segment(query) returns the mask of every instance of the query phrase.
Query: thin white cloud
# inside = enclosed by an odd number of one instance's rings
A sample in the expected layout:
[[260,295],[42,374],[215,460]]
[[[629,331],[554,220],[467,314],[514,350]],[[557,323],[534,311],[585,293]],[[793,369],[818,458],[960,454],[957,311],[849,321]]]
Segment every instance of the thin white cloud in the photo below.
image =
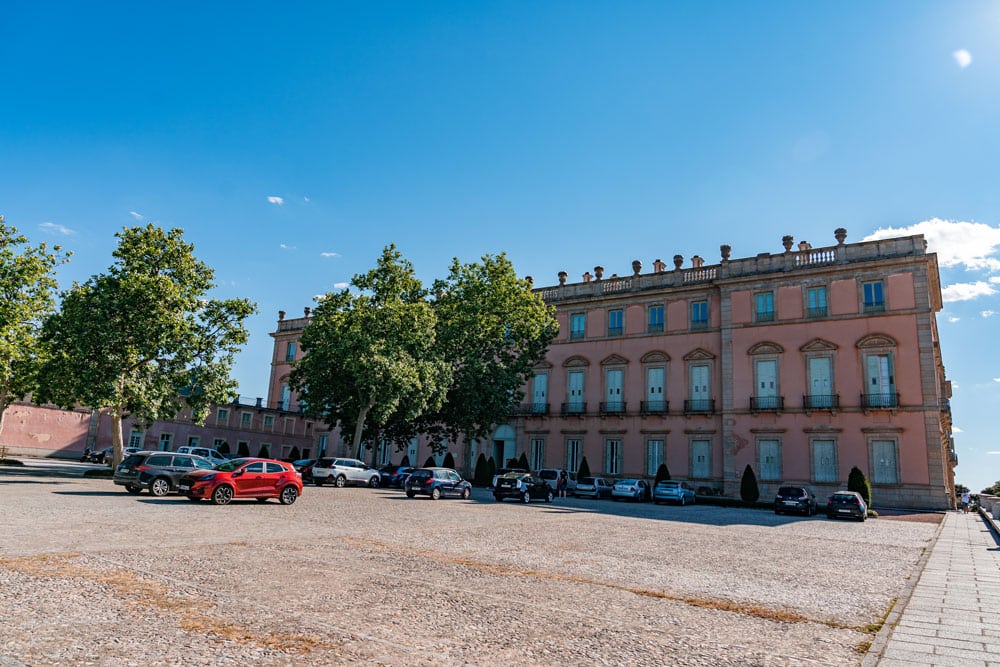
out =
[[333,285],[334,288],[339,289],[346,289],[349,287],[350,283],[346,282],[338,282]]
[[916,234],[923,234],[927,242],[929,251],[937,253],[939,263],[942,268],[962,267],[968,270],[977,270],[1000,271],[1000,260],[996,256],[1000,247],[1000,228],[981,223],[945,220],[937,217],[905,227],[879,229],[862,240],[869,241]]
[[39,229],[48,234],[58,234],[67,236],[76,234],[75,231],[62,225],[50,222],[44,222],[39,225]]
[[135,211],[130,211],[129,214],[131,216],[136,220],[139,221],[143,221],[146,217]]
[[956,426],[952,426],[952,433],[955,434],[959,434],[964,432],[962,429]]
[[987,451],[986,454],[991,455],[1000,455],[1000,451]]
[[984,310],[980,312],[981,317],[985,318],[989,318],[994,316],[998,313],[997,312],[992,310]]
[[959,322],[961,318],[956,316],[949,316],[946,320],[950,323],[955,323]]
[[317,294],[312,297],[315,302],[321,302],[325,300],[327,295],[323,294]]
[[953,52],[952,55],[959,67],[963,69],[968,68],[973,59],[971,53],[965,49],[960,49]]
[[984,281],[978,281],[971,283],[956,283],[943,288],[942,291],[942,300],[947,303],[951,302],[972,300],[984,296],[990,296],[997,293],[997,290],[988,283]]
[[322,252],[321,251],[320,256],[326,258],[334,258],[341,257],[340,253],[326,251],[328,252]]
[[284,201],[283,197],[277,196],[268,196],[267,199],[268,202],[279,206],[283,205]]
[[998,378],[993,378],[993,382],[1000,383],[1000,377],[996,377]]
[[278,245],[283,250],[297,250],[296,246],[290,245],[283,243],[282,243]]
[[308,203],[311,201],[309,197],[308,196],[304,196],[303,199],[304,203]]

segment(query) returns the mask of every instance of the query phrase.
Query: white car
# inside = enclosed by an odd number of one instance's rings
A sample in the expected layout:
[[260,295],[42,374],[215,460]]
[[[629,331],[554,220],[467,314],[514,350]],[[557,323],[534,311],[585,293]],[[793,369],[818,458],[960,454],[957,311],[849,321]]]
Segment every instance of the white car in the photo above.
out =
[[379,472],[362,461],[357,459],[345,458],[327,458],[318,459],[311,470],[314,483],[319,486],[325,483],[332,483],[338,487],[343,487],[349,484],[361,484],[374,488],[380,485],[381,476]]
[[195,446],[180,446],[175,453],[184,454],[191,454],[205,458],[212,462],[214,466],[228,461],[228,459],[215,449]]
[[612,492],[612,497],[614,500],[625,499],[641,502],[651,499],[650,485],[644,480],[640,479],[624,479],[617,481],[614,485]]
[[566,471],[562,469],[541,469],[535,474],[539,477],[546,481],[555,492],[558,486],[558,480],[561,474],[565,472],[567,476],[567,494],[572,495],[577,483],[577,477],[576,473]]

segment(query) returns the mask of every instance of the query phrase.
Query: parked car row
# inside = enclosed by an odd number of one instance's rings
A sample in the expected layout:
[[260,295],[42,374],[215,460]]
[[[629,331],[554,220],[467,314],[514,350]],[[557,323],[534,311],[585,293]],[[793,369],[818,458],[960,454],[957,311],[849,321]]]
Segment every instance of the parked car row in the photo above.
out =
[[[774,503],[774,513],[779,515],[786,513],[796,513],[811,516],[817,514],[819,510],[817,500],[814,493],[810,489],[800,486],[781,486],[777,492]],[[861,495],[855,491],[842,490],[836,492],[829,497],[826,507],[826,515],[828,519],[845,518],[852,518],[862,522],[866,520],[868,512],[868,507]]]

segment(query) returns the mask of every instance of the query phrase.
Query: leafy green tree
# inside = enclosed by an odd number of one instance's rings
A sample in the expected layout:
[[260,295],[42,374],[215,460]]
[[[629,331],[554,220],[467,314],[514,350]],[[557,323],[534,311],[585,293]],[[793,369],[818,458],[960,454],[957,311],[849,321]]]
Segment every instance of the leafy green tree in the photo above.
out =
[[982,489],[981,492],[982,494],[991,495],[1000,495],[1000,480],[999,480],[989,487]]
[[534,366],[541,361],[558,328],[553,311],[532,288],[530,280],[518,278],[510,260],[503,253],[483,256],[479,262],[463,264],[454,258],[447,277],[434,283],[434,309],[437,316],[437,350],[450,365],[452,374],[446,400],[437,413],[428,413],[417,427],[453,442],[464,441],[466,461],[470,460],[473,440],[489,439],[497,425],[508,419],[512,403],[519,403],[524,396],[520,389],[532,375]]
[[955,485],[955,493],[957,497],[963,494],[971,491],[968,487],[963,484],[959,483]]
[[863,472],[857,466],[853,466],[849,474],[847,487],[849,491],[854,491],[860,494],[864,500],[867,506],[871,507],[871,486]]
[[756,476],[751,466],[748,464],[745,468],[741,481],[740,495],[742,500],[746,503],[755,503],[759,500],[760,494],[759,488]]
[[654,485],[662,481],[669,480],[671,479],[670,473],[665,463],[661,463],[657,470],[655,478]]
[[40,333],[44,319],[55,311],[55,296],[57,285],[54,275],[55,268],[68,260],[70,253],[64,253],[58,244],[50,249],[44,241],[37,246],[30,246],[26,237],[20,234],[15,227],[6,225],[0,215],[0,430],[5,410],[10,404],[27,396],[36,390],[38,371],[45,358],[45,346],[41,344]]
[[229,377],[234,355],[249,338],[243,321],[257,310],[254,304],[246,299],[216,300],[206,296],[214,286],[212,268],[195,258],[192,245],[184,242],[181,229],[164,230],[151,225],[126,228],[116,234],[119,243],[112,256],[116,259],[108,271],[73,286],[62,295],[61,311],[46,319],[41,338],[51,351],[40,371],[36,401],[68,407],[80,404],[107,411],[111,418],[115,465],[122,457],[122,420],[129,415],[141,423],[174,418],[182,408],[189,408],[195,423],[203,421],[212,403],[231,401],[237,392],[237,383]]
[[591,472],[585,455],[581,460],[579,468],[577,472],[577,479],[591,476]]
[[440,409],[451,381],[451,366],[439,356],[435,345],[437,317],[411,265],[392,244],[384,249],[374,269],[354,276],[351,282],[357,293],[346,290],[326,294],[314,309],[311,323],[304,330],[300,340],[305,355],[292,371],[291,384],[299,393],[309,415],[323,420],[332,427],[338,424],[345,433],[353,430],[352,451],[360,451],[367,424],[372,431],[390,424],[411,422],[426,412]]

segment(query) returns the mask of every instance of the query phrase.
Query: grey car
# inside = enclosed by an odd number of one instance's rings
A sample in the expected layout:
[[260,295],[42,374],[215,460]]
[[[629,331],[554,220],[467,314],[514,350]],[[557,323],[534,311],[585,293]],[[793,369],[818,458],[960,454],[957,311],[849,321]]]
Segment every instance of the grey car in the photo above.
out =
[[180,477],[191,470],[214,468],[213,463],[207,459],[196,455],[171,452],[143,451],[128,455],[113,472],[113,483],[124,487],[129,493],[138,494],[147,488],[153,496],[163,496],[176,491]]

